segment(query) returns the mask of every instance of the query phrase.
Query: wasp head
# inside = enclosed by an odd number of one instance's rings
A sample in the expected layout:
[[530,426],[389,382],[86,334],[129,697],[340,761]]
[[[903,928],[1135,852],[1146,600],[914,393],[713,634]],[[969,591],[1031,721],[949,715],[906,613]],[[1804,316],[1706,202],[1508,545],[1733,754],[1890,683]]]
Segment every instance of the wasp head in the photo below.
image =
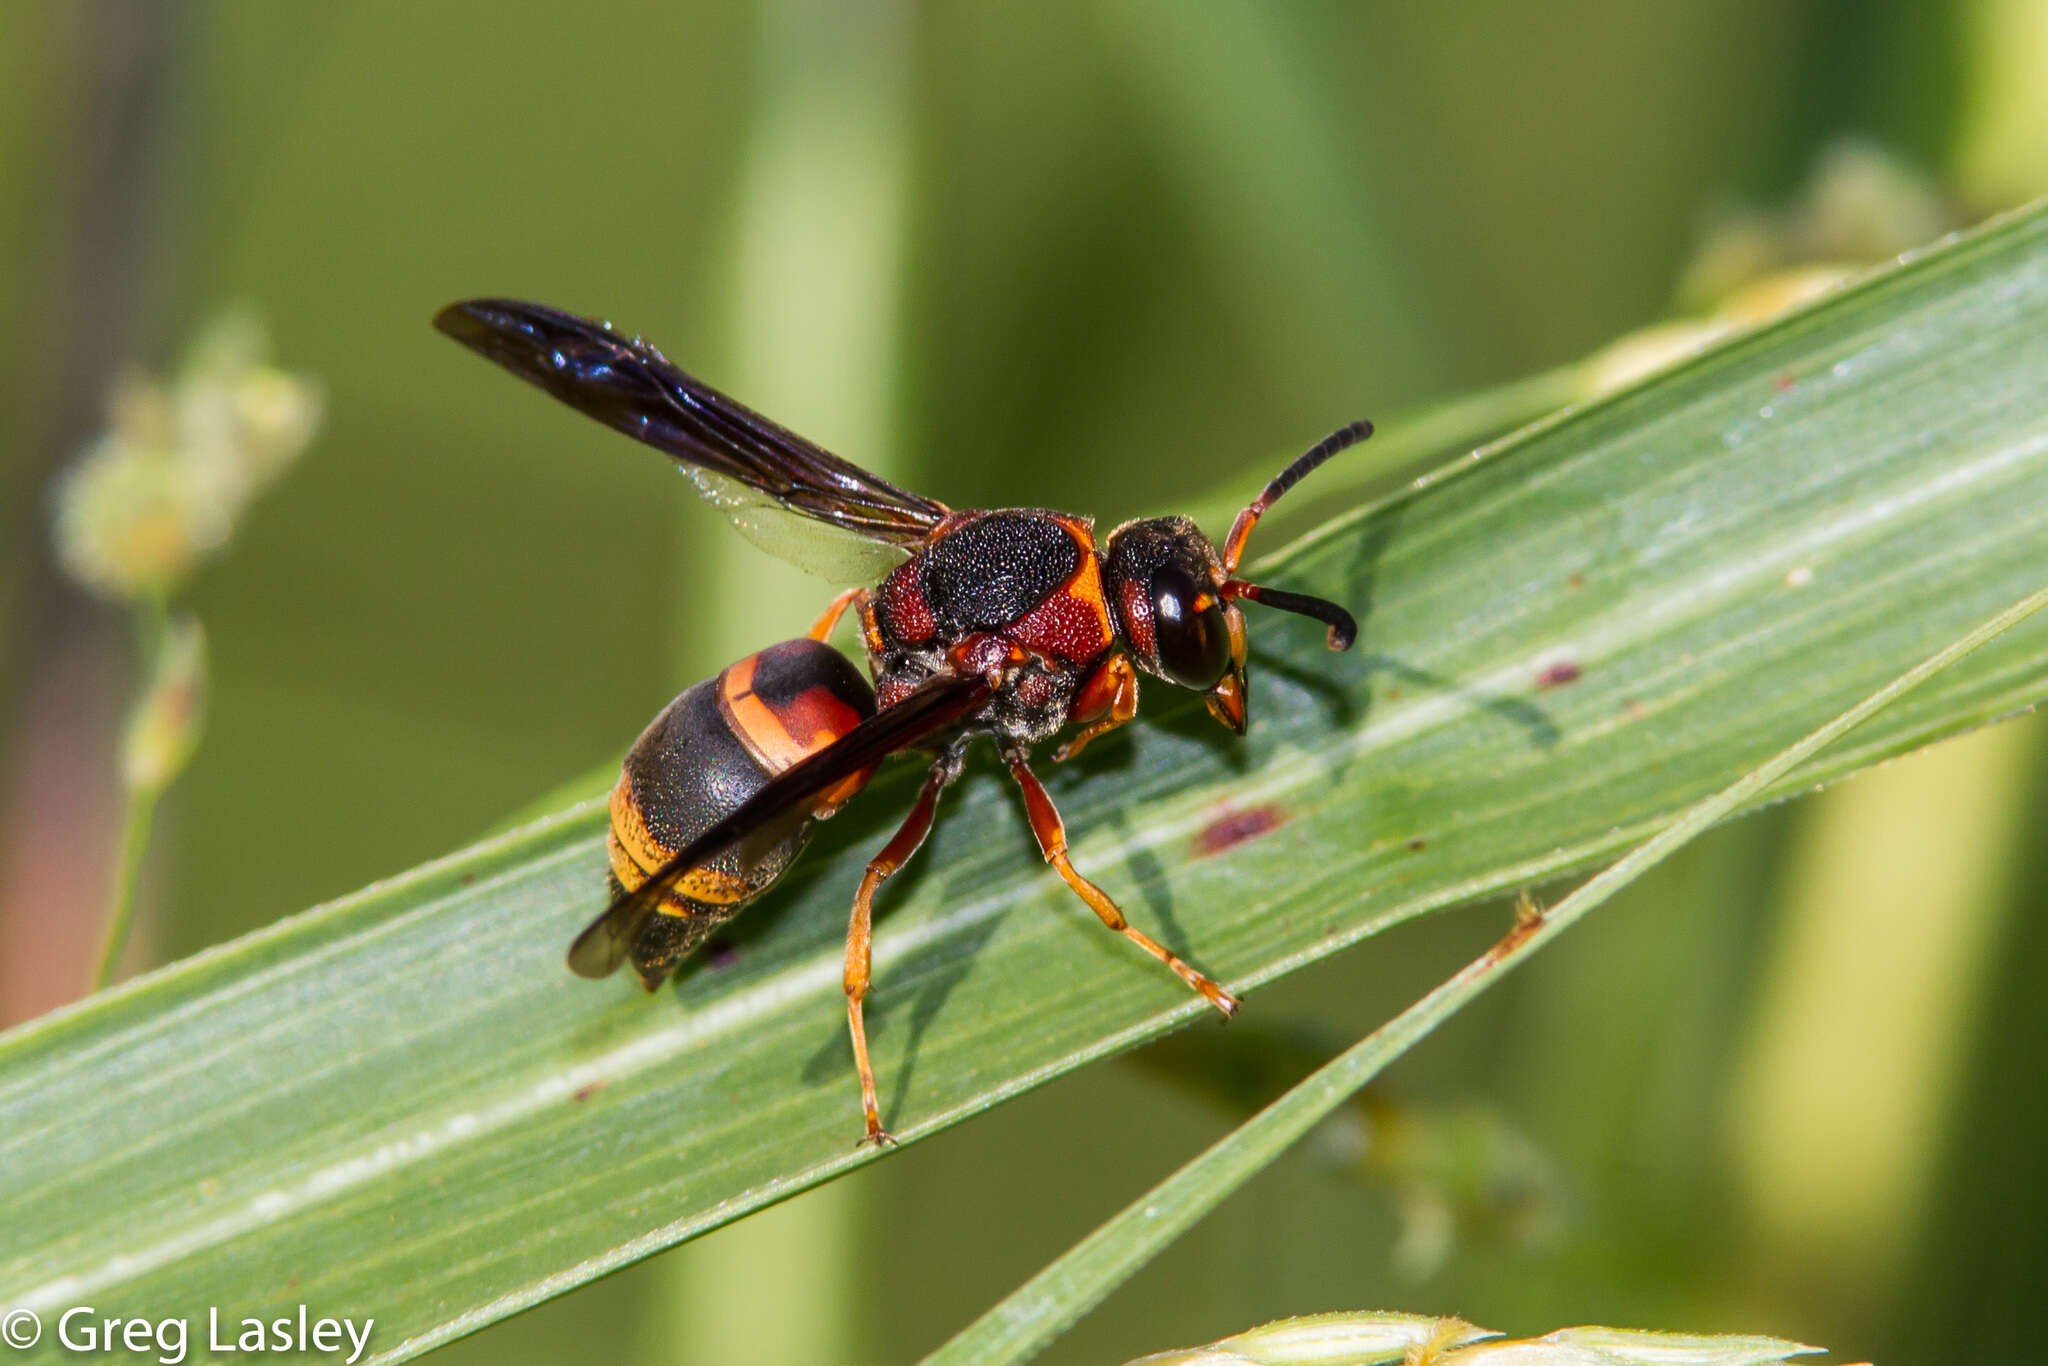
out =
[[1222,592],[1227,576],[1216,548],[1191,520],[1184,517],[1164,517],[1128,522],[1113,531],[1104,545],[1105,586],[1131,659],[1143,672],[1203,694],[1212,715],[1241,735],[1246,723],[1244,674],[1245,642],[1242,613]]
[[1287,467],[1239,514],[1221,551],[1187,517],[1171,516],[1130,521],[1114,529],[1103,546],[1105,588],[1123,641],[1135,665],[1151,675],[1204,694],[1209,714],[1240,735],[1247,725],[1246,640],[1239,600],[1250,600],[1325,622],[1330,649],[1347,650],[1356,638],[1356,621],[1341,607],[1323,599],[1267,588],[1233,577],[1249,534],[1265,511],[1298,480],[1330,456],[1371,434],[1370,423],[1358,422],[1338,430]]

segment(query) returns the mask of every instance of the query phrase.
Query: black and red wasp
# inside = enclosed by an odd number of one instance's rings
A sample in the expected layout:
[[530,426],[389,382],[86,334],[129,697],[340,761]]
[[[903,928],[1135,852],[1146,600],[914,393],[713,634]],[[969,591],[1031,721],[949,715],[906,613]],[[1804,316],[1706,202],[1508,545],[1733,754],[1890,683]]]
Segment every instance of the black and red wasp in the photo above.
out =
[[[611,905],[570,946],[569,967],[602,978],[630,959],[650,992],[713,932],[766,890],[808,842],[812,826],[862,789],[882,759],[905,750],[929,756],[929,773],[904,824],[869,864],[853,899],[843,981],[868,1141],[886,1144],[861,1013],[869,984],[872,901],[877,888],[921,846],[974,738],[990,736],[1020,790],[1043,857],[1106,924],[1161,962],[1227,1017],[1239,1002],[1215,982],[1129,923],[1112,900],[1070,864],[1062,820],[1029,763],[1031,748],[1072,724],[1081,728],[1053,754],[1061,762],[1136,715],[1140,672],[1203,694],[1210,714],[1240,736],[1247,726],[1245,600],[1323,621],[1331,649],[1350,648],[1355,621],[1338,605],[1234,577],[1249,534],[1268,508],[1311,469],[1372,432],[1366,421],[1344,426],[1288,465],[1236,519],[1220,550],[1185,516],[1126,521],[1098,545],[1089,519],[1040,508],[957,511],[858,469],[686,374],[650,345],[585,318],[527,302],[481,299],[451,304],[434,318],[438,329],[597,420],[668,454],[747,537],[804,568],[856,585],[835,597],[806,638],[773,645],[681,693],[632,746],[610,800]],[[873,685],[825,641],[848,609],[856,611]]]

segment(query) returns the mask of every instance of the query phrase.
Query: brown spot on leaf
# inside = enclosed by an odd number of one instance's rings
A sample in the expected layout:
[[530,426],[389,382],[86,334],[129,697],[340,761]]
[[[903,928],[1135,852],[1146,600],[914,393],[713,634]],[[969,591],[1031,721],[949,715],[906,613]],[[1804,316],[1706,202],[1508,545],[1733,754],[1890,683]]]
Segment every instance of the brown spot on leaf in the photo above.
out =
[[608,1081],[604,1079],[598,1079],[578,1087],[572,1094],[572,1099],[576,1102],[585,1102],[608,1086]]
[[1523,904],[1518,903],[1515,921],[1509,932],[1493,945],[1479,962],[1489,967],[1514,954],[1523,944],[1543,927],[1546,921],[1540,908],[1534,908],[1532,903],[1527,903],[1531,909],[1525,911]]
[[1425,837],[1417,836],[1409,839],[1406,843],[1406,848],[1412,852],[1421,852],[1428,846]]
[[1575,572],[1568,576],[1567,587],[1574,591],[1583,589],[1585,585],[1585,579],[1583,574]]
[[1786,393],[1795,388],[1797,384],[1796,378],[1790,372],[1782,372],[1774,378],[1774,390],[1779,393]]
[[1285,815],[1277,806],[1263,805],[1242,810],[1226,812],[1205,826],[1195,837],[1194,846],[1198,855],[1213,855],[1267,833],[1284,823]]
[[1580,679],[1583,672],[1580,666],[1573,660],[1560,660],[1545,667],[1538,675],[1536,684],[1539,689],[1549,690],[1566,686]]

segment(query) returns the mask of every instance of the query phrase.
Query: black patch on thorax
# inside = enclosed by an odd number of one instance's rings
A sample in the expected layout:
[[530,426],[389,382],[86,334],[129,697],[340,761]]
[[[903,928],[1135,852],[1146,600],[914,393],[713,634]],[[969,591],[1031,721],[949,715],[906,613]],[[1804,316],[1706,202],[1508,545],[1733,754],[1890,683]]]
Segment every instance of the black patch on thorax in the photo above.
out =
[[1029,612],[1066,583],[1080,566],[1081,549],[1066,527],[1042,515],[1026,511],[993,512],[945,535],[925,552],[920,567],[922,586],[933,617],[943,635],[1007,626]]

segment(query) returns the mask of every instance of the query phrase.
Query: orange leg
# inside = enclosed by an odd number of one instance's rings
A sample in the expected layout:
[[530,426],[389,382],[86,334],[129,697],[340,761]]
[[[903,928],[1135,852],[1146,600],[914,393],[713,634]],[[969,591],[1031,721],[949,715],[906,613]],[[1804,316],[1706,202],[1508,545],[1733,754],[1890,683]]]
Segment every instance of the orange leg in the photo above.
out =
[[834,598],[809,632],[809,638],[822,642],[827,641],[844,613],[858,600],[863,590],[856,587],[844,590]]
[[871,943],[872,901],[876,889],[918,850],[932,827],[938,797],[949,776],[943,769],[935,769],[924,785],[913,808],[895,836],[869,864],[855,898],[848,931],[843,981],[852,1043],[862,1089],[862,1102],[866,1129],[864,1141],[886,1146],[894,1142],[882,1127],[874,1077],[868,1050],[862,1005],[871,980]]
[[1083,730],[1056,750],[1053,756],[1055,762],[1063,762],[1078,756],[1089,743],[1101,735],[1124,725],[1133,719],[1138,709],[1139,695],[1137,673],[1127,657],[1115,653],[1083,683],[1072,704],[1070,715],[1089,719]]
[[1046,792],[1020,753],[1005,755],[1010,772],[1022,791],[1032,829],[1047,861],[1108,927],[1121,934],[1167,966],[1189,986],[1227,1017],[1236,1014],[1238,1000],[1156,941],[1130,925],[1114,902],[1103,892],[1074,869],[1068,859],[1063,823]]

